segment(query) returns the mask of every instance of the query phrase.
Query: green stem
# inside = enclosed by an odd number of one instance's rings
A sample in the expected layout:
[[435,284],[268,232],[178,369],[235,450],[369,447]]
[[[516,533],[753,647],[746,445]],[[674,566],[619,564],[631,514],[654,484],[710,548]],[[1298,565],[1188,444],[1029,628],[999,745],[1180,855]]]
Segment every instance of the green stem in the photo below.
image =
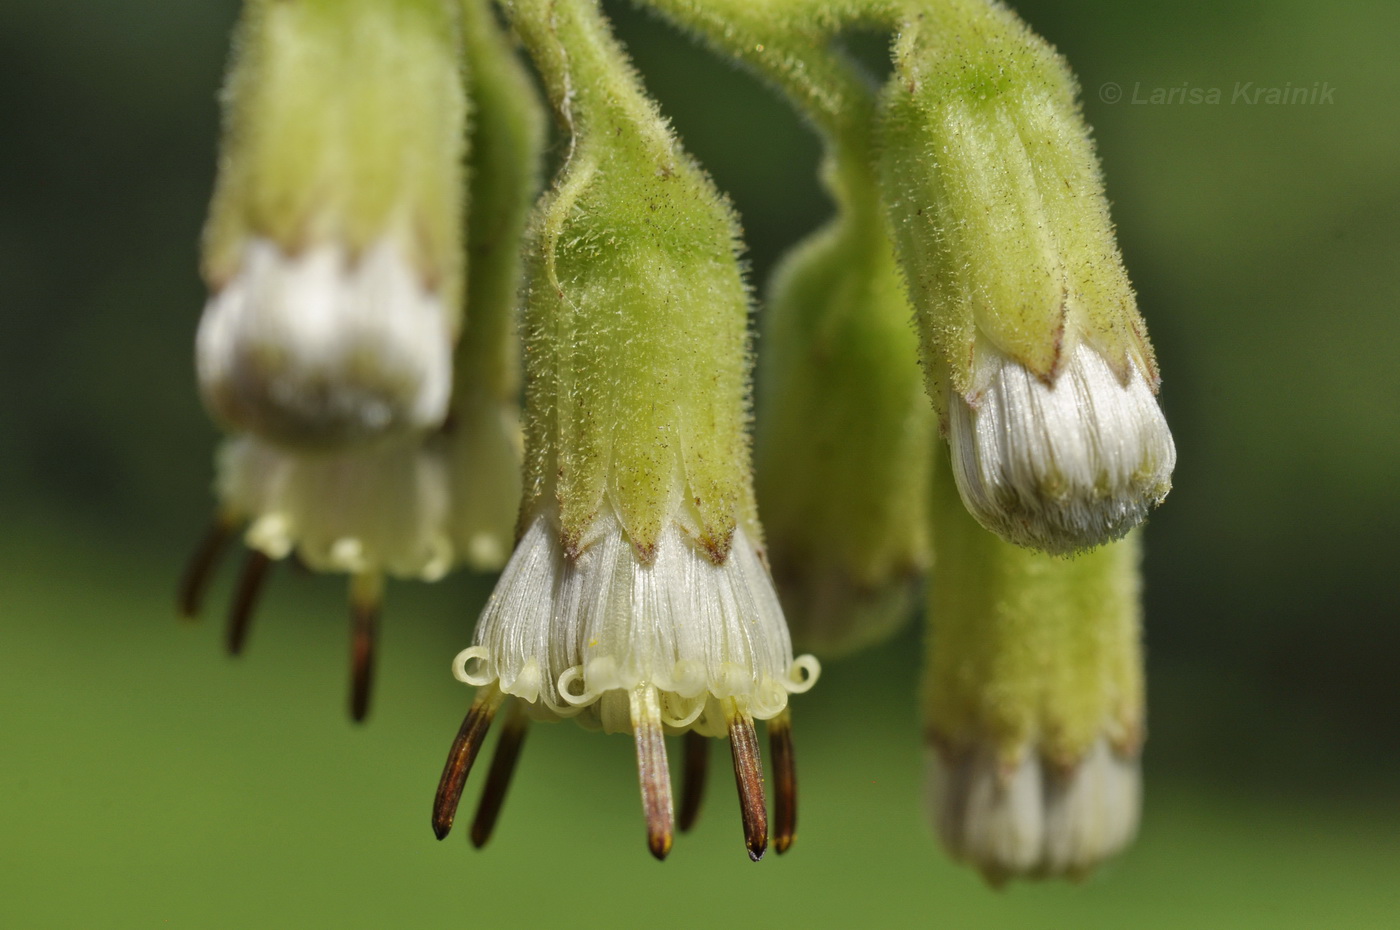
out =
[[460,397],[480,391],[500,401],[512,401],[520,391],[519,352],[515,331],[515,311],[522,270],[520,247],[530,206],[539,188],[540,160],[545,134],[544,117],[533,82],[497,23],[488,0],[461,0],[464,61],[470,78],[473,107],[471,136],[466,329],[459,343],[454,392]]
[[860,24],[882,24],[892,17],[877,11],[883,4],[867,2],[825,2],[821,0],[789,0],[780,4],[763,0],[635,0],[672,23],[700,37],[718,53],[744,63],[782,93],[822,136],[829,155],[823,178],[842,211],[873,215],[878,211],[877,184],[873,168],[872,129],[876,100],[874,90],[831,44],[841,29]]
[[636,133],[646,145],[656,151],[669,153],[673,148],[671,137],[595,0],[506,0],[503,5],[541,76],[556,114],[575,144],[605,129]]

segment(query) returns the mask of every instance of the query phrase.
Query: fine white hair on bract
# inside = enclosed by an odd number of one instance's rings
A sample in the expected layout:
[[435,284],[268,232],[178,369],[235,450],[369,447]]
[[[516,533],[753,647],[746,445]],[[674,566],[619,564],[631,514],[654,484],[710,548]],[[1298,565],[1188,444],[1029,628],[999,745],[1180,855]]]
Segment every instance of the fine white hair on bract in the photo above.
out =
[[207,302],[196,337],[196,365],[201,390],[212,411],[235,428],[292,446],[338,446],[379,438],[391,433],[434,428],[445,418],[451,391],[453,334],[443,296],[427,287],[398,246],[386,238],[352,259],[343,244],[321,244],[292,255],[270,240],[254,238],[245,245],[239,269]]
[[820,671],[813,656],[793,657],[788,630],[768,570],[744,528],[736,528],[728,556],[719,564],[674,521],[662,527],[651,562],[641,562],[611,509],[605,507],[588,538],[594,540],[573,558],[564,550],[556,517],[547,511],[537,514],[526,529],[478,622],[473,646],[458,654],[452,666],[457,679],[477,687],[493,685],[529,704],[532,715],[549,718],[577,716],[612,733],[632,730],[629,694],[647,684],[660,692],[661,723],[670,731],[693,730],[707,736],[726,736],[731,716],[725,705],[756,720],[772,719],[786,708],[789,695],[810,689]]
[[1122,537],[1168,494],[1176,458],[1174,441],[1153,391],[1134,361],[1124,385],[1099,353],[1081,341],[1051,386],[1020,364],[993,350],[986,358],[990,373],[969,399],[953,393],[949,407],[949,437],[954,476],[966,508],[984,527],[1013,543],[1057,554],[1071,553]]

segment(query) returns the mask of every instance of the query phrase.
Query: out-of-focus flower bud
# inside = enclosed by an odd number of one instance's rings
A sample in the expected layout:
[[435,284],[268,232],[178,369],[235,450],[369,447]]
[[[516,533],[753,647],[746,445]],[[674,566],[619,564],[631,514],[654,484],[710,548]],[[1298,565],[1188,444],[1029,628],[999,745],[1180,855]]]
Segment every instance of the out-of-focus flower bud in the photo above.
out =
[[778,270],[764,325],[758,413],[757,488],[774,574],[796,643],[829,655],[849,652],[885,637],[908,618],[919,577],[928,565],[927,494],[934,421],[922,382],[912,317],[881,220],[868,203],[853,203],[829,226],[798,247]]
[[951,853],[997,883],[1012,877],[1081,877],[1131,842],[1138,823],[1144,710],[1137,539],[1135,535],[1069,560],[1010,545],[975,524],[962,506],[949,475],[939,471],[933,502],[936,560],[929,596],[930,638],[924,685],[925,730],[928,749],[928,799],[937,832]]
[[467,232],[469,262],[466,327],[456,353],[451,414],[443,435],[452,489],[452,535],[458,555],[469,568],[495,571],[503,567],[515,541],[521,484],[520,357],[517,311],[522,283],[523,236],[529,212],[540,186],[541,157],[546,131],[543,104],[513,46],[498,24],[489,0],[461,0],[465,57],[470,78],[473,117],[470,168],[470,214]]
[[225,97],[226,117],[218,179],[205,236],[204,274],[211,293],[196,339],[200,386],[210,410],[228,426],[289,448],[344,448],[394,434],[434,428],[444,420],[451,390],[451,358],[461,316],[463,161],[467,105],[459,49],[456,7],[447,0],[346,0],[337,4],[304,0],[249,0],[242,21]]
[[248,519],[247,545],[276,561],[295,553],[310,569],[347,574],[382,574],[433,581],[442,577],[453,565],[453,552],[447,532],[448,487],[441,454],[430,444],[413,441],[342,453],[321,454],[289,453],[249,436],[228,440],[220,453],[218,484],[222,509]]

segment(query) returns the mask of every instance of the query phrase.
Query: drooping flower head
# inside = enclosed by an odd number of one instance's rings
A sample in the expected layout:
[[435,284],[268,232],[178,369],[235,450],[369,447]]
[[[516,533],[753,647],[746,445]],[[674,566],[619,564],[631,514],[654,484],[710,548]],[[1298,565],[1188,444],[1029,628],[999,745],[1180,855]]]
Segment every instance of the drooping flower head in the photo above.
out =
[[[747,849],[755,859],[764,853],[768,830],[754,722],[768,720],[780,761],[776,846],[785,850],[794,830],[787,697],[810,686],[818,670],[812,659],[795,659],[765,560],[751,483],[746,432],[749,359],[746,293],[735,256],[737,230],[732,214],[703,173],[687,158],[638,84],[593,0],[531,1],[511,5],[514,22],[545,80],[572,143],[560,177],[536,213],[526,326],[526,466],[518,545],[453,672],[479,690],[446,765],[433,812],[434,831],[445,837],[487,724],[506,699],[535,719],[572,718],[635,738],[650,850],[663,858],[671,847],[674,818],[664,736],[687,733],[689,758],[699,759],[705,736],[729,738],[741,796]],[[472,837],[484,843],[501,797],[488,788]],[[689,776],[681,826],[693,815],[700,784]],[[511,723],[501,745],[513,762],[521,723]]]
[[923,8],[901,28],[882,116],[882,170],[903,269],[918,311],[929,389],[953,449],[955,476],[965,504],[982,525],[1014,543],[1061,554],[1123,537],[1169,491],[1176,450],[1155,398],[1160,376],[1116,243],[1096,157],[1075,101],[1076,84],[1062,60],[1007,9],[986,0],[951,0]]
[[455,5],[447,0],[292,0],[250,0],[245,7],[225,96],[226,118],[218,179],[205,236],[204,273],[211,292],[196,339],[200,387],[210,411],[228,427],[292,448],[336,449],[438,427],[446,416],[451,390],[453,345],[461,328],[463,164],[467,107]]
[[[291,403],[339,398],[321,409],[258,406],[280,425],[258,418],[222,447],[218,468],[219,517],[184,578],[180,611],[194,617],[222,549],[240,529],[249,552],[229,613],[228,646],[235,654],[243,649],[257,595],[273,562],[290,557],[311,570],[350,575],[352,626],[352,717],[362,720],[368,708],[377,620],[385,577],[434,581],[459,564],[483,571],[502,567],[513,537],[520,482],[519,357],[513,314],[521,275],[520,240],[529,204],[537,190],[543,111],[507,41],[483,4],[449,2],[264,4],[250,3],[230,90],[231,114],[224,169],[211,220],[211,249],[233,214],[251,223],[286,219],[269,204],[303,203],[327,250],[344,248],[371,202],[387,204],[385,238],[346,275],[305,279],[309,257],[276,259],[303,277],[295,288],[273,287],[270,302],[249,304],[231,316],[214,304],[231,299],[227,288],[213,298],[200,334],[200,365],[205,365],[211,328],[248,323],[264,357],[281,359],[326,391],[278,394]],[[471,204],[464,240],[472,258],[466,288],[467,320],[455,348],[442,326],[424,324],[412,290],[379,288],[364,276],[406,270],[387,257],[403,223],[428,223],[415,233],[461,252],[461,234],[434,227],[433,222],[461,223],[461,191],[429,204],[431,188],[452,179],[417,176],[436,167],[458,178],[463,141],[462,102],[441,85],[449,62],[455,86],[472,88]],[[425,418],[381,419],[361,374],[401,368],[403,344],[382,327],[402,327],[405,335],[448,355],[448,369],[430,377],[445,409]],[[304,131],[306,165],[287,166],[273,156],[290,158],[284,140],[264,137],[275,128]],[[287,107],[309,106],[315,94],[324,95],[313,126],[290,126]],[[392,136],[402,120],[413,125],[393,139],[373,138],[374,152],[344,151],[374,126]],[[434,288],[455,317],[461,296],[439,269]],[[444,255],[448,276],[461,276],[463,254]],[[401,112],[388,114],[394,94],[405,94]],[[425,42],[439,58],[420,60]]]
[[849,653],[890,635],[914,613],[917,585],[929,562],[927,492],[935,429],[917,360],[917,341],[875,189],[873,168],[853,146],[834,146],[827,174],[839,210],[833,222],[799,245],[778,268],[764,320],[756,448],[756,480],[774,573],[796,642],[827,657]]
[[1139,759],[1144,731],[1137,534],[1067,560],[1006,543],[975,523],[960,502],[945,459],[935,485],[934,524],[939,550],[929,593],[929,657],[925,668],[924,707],[930,815],[946,848],[996,884],[1013,877],[1081,877],[1126,846],[1136,832],[1140,799]]
[[311,570],[350,575],[351,638],[351,717],[358,721],[368,714],[377,628],[385,575],[431,581],[443,577],[457,562],[449,534],[452,514],[444,454],[438,442],[412,439],[344,452],[291,453],[252,436],[227,439],[220,451],[216,487],[220,503],[218,519],[187,574],[181,591],[181,610],[188,618],[198,614],[203,590],[226,542],[241,528],[248,552],[229,610],[226,647],[234,656],[243,652],[256,601],[272,563],[292,556]]

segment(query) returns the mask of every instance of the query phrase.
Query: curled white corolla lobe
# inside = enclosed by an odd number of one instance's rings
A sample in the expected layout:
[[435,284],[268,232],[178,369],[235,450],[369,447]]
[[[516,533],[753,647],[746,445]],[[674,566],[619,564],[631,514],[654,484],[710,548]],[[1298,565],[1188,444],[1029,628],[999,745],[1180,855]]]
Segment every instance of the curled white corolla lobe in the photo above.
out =
[[343,448],[397,433],[435,428],[446,415],[451,390],[453,329],[444,297],[425,285],[400,248],[386,238],[352,260],[344,245],[322,243],[293,256],[268,239],[250,239],[237,272],[207,301],[196,339],[197,370],[202,393],[211,411],[234,428],[292,448]]
[[1052,765],[1033,751],[1024,752],[1019,762],[1006,764],[991,746],[954,754],[937,747],[929,748],[927,797],[935,827],[944,845],[955,858],[973,865],[994,885],[1012,878],[1084,877],[1098,865],[1126,847],[1136,834],[1141,803],[1140,764],[1137,754],[1121,754],[1104,739],[1098,739],[1079,763],[1065,770]]
[[1167,495],[1176,458],[1175,444],[1151,387],[1136,363],[1129,362],[1129,380],[1122,382],[1099,353],[1081,341],[1053,383],[1049,385],[1019,363],[991,350],[980,366],[985,373],[969,398],[954,394],[949,407],[949,437],[954,476],[964,504],[980,524],[1013,543],[1062,555],[1121,538]]
[[804,692],[814,684],[820,668],[812,656],[793,657],[787,627],[768,571],[744,528],[736,529],[728,556],[720,564],[674,521],[661,530],[651,562],[640,561],[615,515],[605,508],[577,557],[570,557],[561,542],[559,525],[551,514],[539,513],[529,524],[479,620],[473,646],[457,656],[452,667],[458,680],[478,687],[491,685],[526,702],[536,717],[576,717],[612,732],[631,732],[633,724],[629,698],[639,688],[654,688],[659,694],[661,724],[670,731],[691,730],[707,736],[726,736],[736,714],[769,721],[786,710],[789,694]]
[[399,577],[436,581],[453,566],[454,553],[449,534],[449,494],[447,477],[440,453],[420,440],[381,444],[368,449],[326,453],[291,453],[249,436],[228,439],[219,456],[218,489],[222,507],[231,518],[248,522],[245,538],[248,546],[276,560],[295,552],[311,569],[352,574],[383,573]]

